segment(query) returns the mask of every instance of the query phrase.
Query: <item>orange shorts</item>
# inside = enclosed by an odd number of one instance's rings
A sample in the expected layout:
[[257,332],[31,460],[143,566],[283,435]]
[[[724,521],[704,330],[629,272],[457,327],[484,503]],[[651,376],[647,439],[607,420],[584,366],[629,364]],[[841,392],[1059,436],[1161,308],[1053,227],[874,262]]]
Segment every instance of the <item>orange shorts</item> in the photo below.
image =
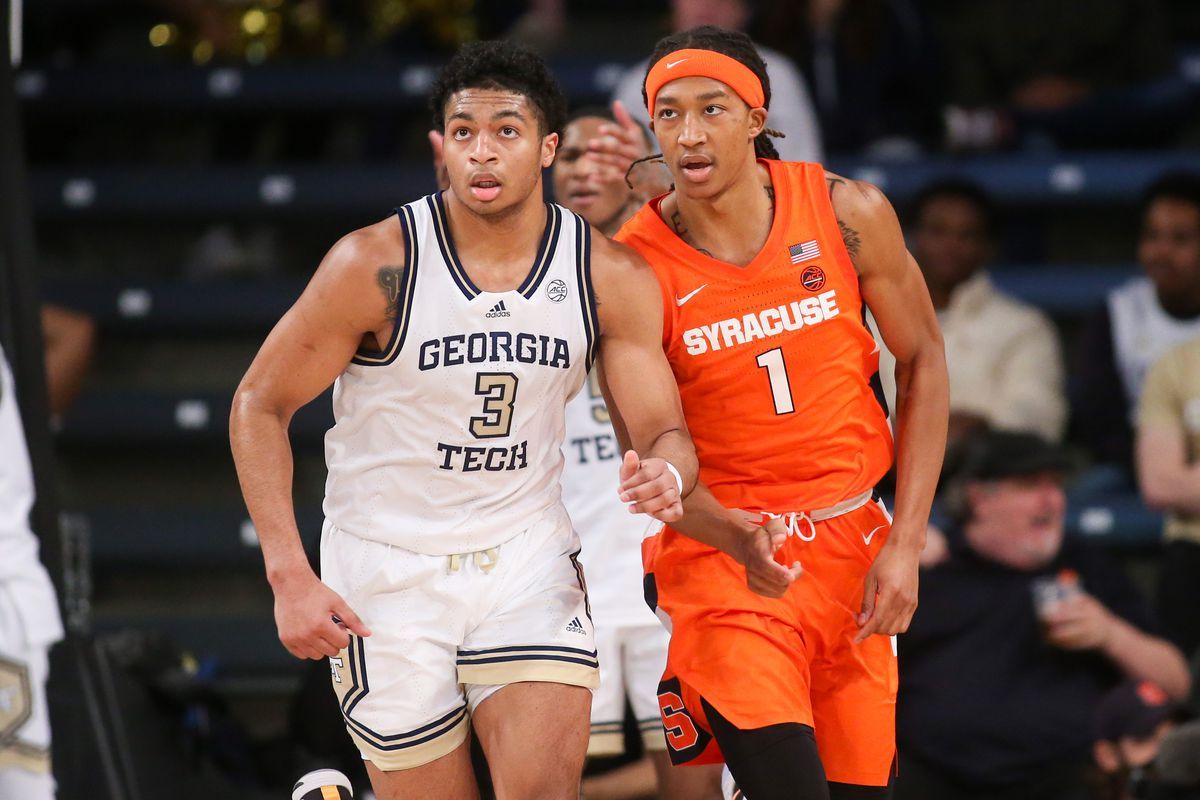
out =
[[[714,763],[723,760],[702,708],[701,697],[740,730],[790,722],[812,726],[828,781],[884,787],[893,769],[895,752],[895,705],[898,681],[895,637],[877,635],[854,645],[865,575],[887,537],[891,520],[881,502],[870,502],[856,510],[812,525],[811,540],[792,535],[776,556],[782,564],[801,563],[804,572],[783,598],[772,599],[750,592],[743,567],[726,554],[667,528],[643,544],[648,599],[671,619],[672,636],[659,699],[670,754],[676,764]],[[801,520],[800,531],[807,538],[811,529]]]

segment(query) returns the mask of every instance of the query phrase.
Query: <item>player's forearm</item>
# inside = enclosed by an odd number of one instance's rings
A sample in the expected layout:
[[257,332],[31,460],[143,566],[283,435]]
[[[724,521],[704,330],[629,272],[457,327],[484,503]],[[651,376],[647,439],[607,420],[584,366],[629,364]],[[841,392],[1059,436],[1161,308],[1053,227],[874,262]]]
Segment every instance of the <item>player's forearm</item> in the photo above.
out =
[[233,455],[244,499],[258,535],[268,579],[273,586],[295,574],[310,569],[298,532],[292,500],[293,457],[287,433],[288,419],[276,413],[256,408],[253,402],[240,396],[234,402],[230,420],[230,436]]
[[1139,471],[1143,498],[1148,505],[1159,510],[1191,514],[1200,514],[1200,467],[1183,465],[1176,466],[1153,463],[1144,463]]
[[756,527],[740,520],[734,513],[722,506],[712,493],[703,483],[698,482],[684,502],[684,515],[682,519],[671,524],[672,528],[695,540],[720,550],[736,558],[739,551],[739,543]]
[[1103,648],[1105,653],[1127,677],[1136,680],[1148,680],[1158,685],[1175,700],[1186,698],[1190,690],[1190,679],[1187,664],[1179,649],[1165,640],[1144,633],[1124,620],[1114,616],[1111,631]]
[[669,463],[678,471],[682,485],[681,498],[687,498],[696,485],[698,477],[698,461],[692,440],[685,429],[672,429],[658,436],[645,453],[639,452],[639,456],[661,458]]
[[949,393],[945,359],[939,340],[921,347],[910,362],[897,362],[896,371],[897,395],[896,440],[897,488],[892,540],[897,546],[914,548],[918,553],[923,546],[925,531],[945,452],[949,406]]

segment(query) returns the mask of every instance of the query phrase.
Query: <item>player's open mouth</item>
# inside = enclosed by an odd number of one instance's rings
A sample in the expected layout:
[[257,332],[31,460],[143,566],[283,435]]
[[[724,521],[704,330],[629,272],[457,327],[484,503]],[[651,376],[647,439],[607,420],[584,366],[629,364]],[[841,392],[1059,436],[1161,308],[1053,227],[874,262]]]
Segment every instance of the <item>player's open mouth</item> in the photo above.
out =
[[701,182],[705,180],[711,175],[713,168],[712,160],[708,156],[697,154],[690,154],[682,157],[679,161],[683,177],[692,182]]
[[483,174],[475,176],[471,181],[470,186],[471,194],[478,200],[485,202],[493,200],[497,197],[501,189],[501,184],[495,177],[489,174]]

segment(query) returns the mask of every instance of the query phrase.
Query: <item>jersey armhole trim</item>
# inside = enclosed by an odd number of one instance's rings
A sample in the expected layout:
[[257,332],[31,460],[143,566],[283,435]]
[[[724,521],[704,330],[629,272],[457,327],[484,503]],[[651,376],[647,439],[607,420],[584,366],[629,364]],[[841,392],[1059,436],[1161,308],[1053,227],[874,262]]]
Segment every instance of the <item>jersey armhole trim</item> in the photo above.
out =
[[577,228],[576,243],[577,272],[581,310],[587,342],[585,372],[590,372],[597,355],[599,336],[599,325],[591,273],[591,227],[579,214],[574,214]]
[[393,362],[403,347],[411,312],[415,290],[417,267],[419,260],[418,247],[415,235],[415,222],[411,208],[404,206],[396,210],[404,241],[406,253],[404,279],[401,293],[396,302],[397,313],[391,337],[385,347],[380,350],[372,350],[359,347],[351,363],[364,366],[386,366]]

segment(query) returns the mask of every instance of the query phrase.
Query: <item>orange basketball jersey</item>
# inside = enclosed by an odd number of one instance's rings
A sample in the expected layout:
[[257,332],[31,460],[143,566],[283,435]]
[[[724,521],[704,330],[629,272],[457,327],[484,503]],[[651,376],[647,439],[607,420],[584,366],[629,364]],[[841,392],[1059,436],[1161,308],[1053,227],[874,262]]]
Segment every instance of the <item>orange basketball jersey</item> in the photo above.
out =
[[724,506],[759,511],[813,510],[829,507],[873,487],[893,462],[892,438],[877,377],[879,352],[866,324],[857,276],[843,242],[821,164],[766,161],[775,192],[774,222],[765,244],[750,264],[743,268],[710,258],[687,245],[659,216],[660,198],[643,207],[615,237],[638,251],[657,272],[664,306],[664,347],[678,383],[686,418],[699,455],[701,478]]

